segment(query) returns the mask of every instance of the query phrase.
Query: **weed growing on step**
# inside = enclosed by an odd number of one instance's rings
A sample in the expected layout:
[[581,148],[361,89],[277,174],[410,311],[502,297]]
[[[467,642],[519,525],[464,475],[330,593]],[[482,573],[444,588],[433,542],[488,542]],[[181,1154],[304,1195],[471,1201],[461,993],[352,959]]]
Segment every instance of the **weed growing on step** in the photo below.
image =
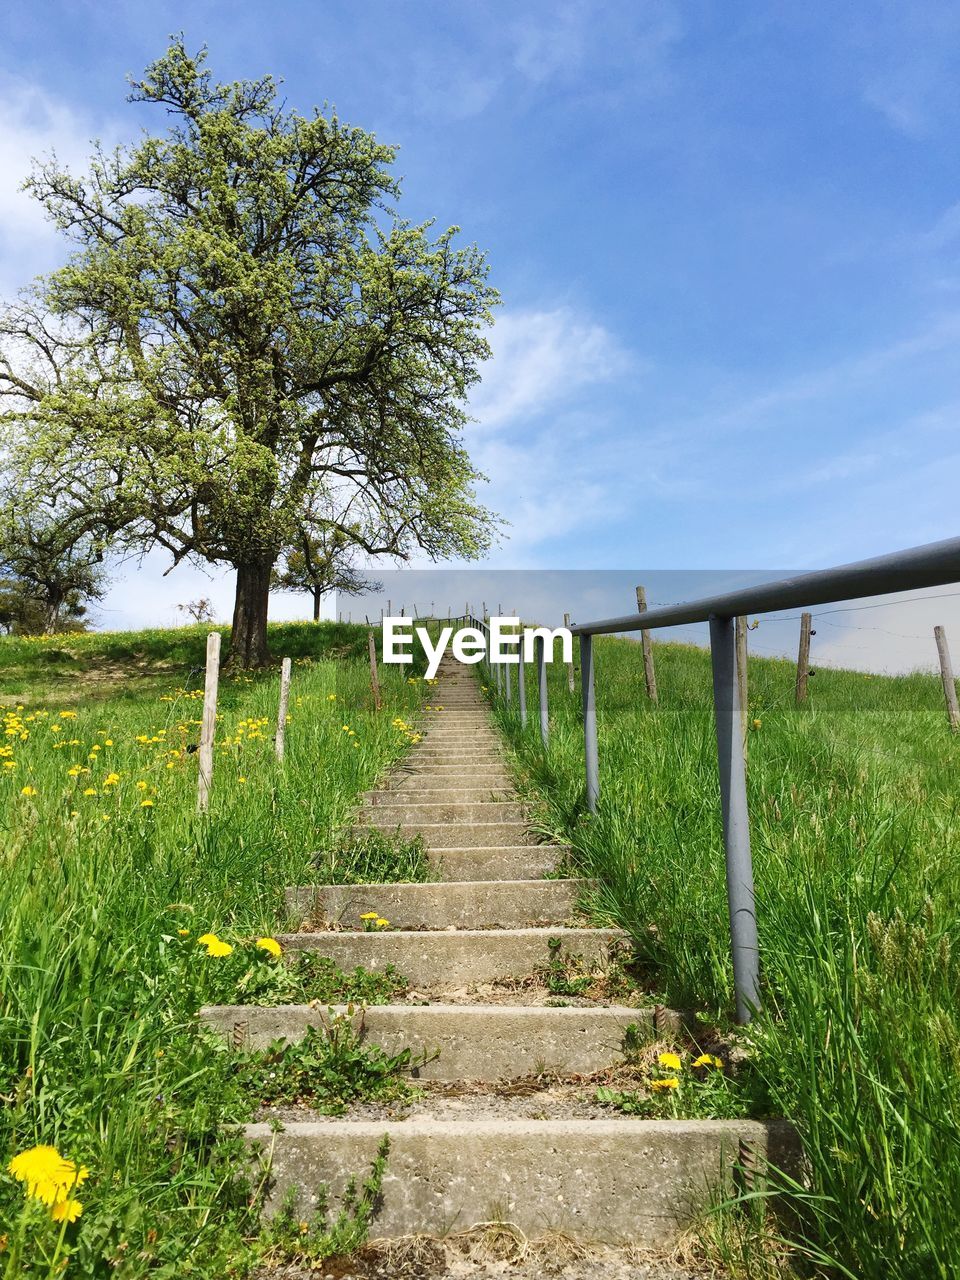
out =
[[548,938],[549,959],[547,965],[536,970],[535,974],[553,997],[581,997],[599,1001],[614,1001],[626,1004],[647,1003],[649,999],[635,976],[628,947],[615,944],[606,963],[587,964],[582,954],[564,951],[560,937]]
[[319,1204],[307,1220],[298,1212],[292,1195],[288,1198],[266,1226],[256,1247],[256,1259],[274,1269],[287,1264],[315,1270],[317,1264],[332,1259],[353,1255],[367,1241],[371,1217],[380,1195],[388,1160],[389,1139],[384,1136],[369,1173],[358,1189],[356,1179],[351,1179],[341,1197],[341,1208],[332,1223],[323,1187],[317,1189]]
[[364,1044],[351,1012],[329,1013],[322,1028],[309,1028],[301,1041],[294,1044],[275,1043],[268,1050],[238,1058],[236,1070],[242,1092],[262,1107],[300,1103],[325,1114],[343,1114],[350,1103],[361,1101],[391,1101],[413,1097],[415,1092],[404,1074],[427,1059],[415,1059],[409,1048],[390,1056],[375,1046]]
[[320,884],[349,884],[415,882],[420,883],[435,880],[436,874],[429,861],[422,836],[408,838],[374,828],[364,830],[355,828],[339,835],[330,850],[317,854],[312,875],[314,882]]
[[[916,1280],[954,1275],[960,1252],[960,1021],[960,809],[957,804],[960,741],[946,730],[939,682],[932,674],[886,678],[820,668],[807,705],[793,705],[795,667],[787,661],[750,658],[750,717],[763,725],[750,735],[748,776],[765,1010],[754,1031],[754,1063],[777,1108],[799,1128],[811,1185],[786,1192],[789,1212],[778,1230],[794,1239],[794,1256],[859,1280]],[[706,1008],[713,1019],[728,1018],[733,1001],[709,655],[689,645],[657,644],[658,708],[645,697],[640,647],[629,641],[602,637],[594,641],[601,796],[597,816],[586,813],[580,698],[568,692],[563,668],[548,668],[551,723],[549,749],[540,743],[536,714],[521,731],[516,705],[497,709],[527,787],[538,795],[539,828],[573,847],[579,871],[598,880],[592,904],[597,921],[621,924],[632,936],[639,960],[671,1006]],[[528,672],[528,704],[537,706],[532,674]]]
[[646,1044],[641,1048],[636,1043],[628,1054],[625,1066],[617,1071],[618,1077],[631,1076],[636,1083],[627,1088],[602,1085],[595,1090],[595,1100],[624,1114],[650,1119],[724,1119],[765,1114],[769,1105],[760,1089],[754,1072],[742,1063],[735,1077],[728,1074],[724,1060],[718,1054]]

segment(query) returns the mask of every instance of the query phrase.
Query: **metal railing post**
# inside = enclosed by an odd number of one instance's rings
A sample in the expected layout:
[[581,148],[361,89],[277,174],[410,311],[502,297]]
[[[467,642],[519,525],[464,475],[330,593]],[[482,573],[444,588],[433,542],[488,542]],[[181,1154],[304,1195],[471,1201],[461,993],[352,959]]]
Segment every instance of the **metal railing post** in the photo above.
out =
[[504,663],[505,703],[510,705],[512,701],[512,666],[508,663]]
[[591,813],[596,811],[599,793],[598,750],[594,683],[593,650],[593,637],[583,633],[580,637],[580,656],[585,758],[586,786],[587,806]]
[[540,728],[542,741],[545,747],[548,743],[549,733],[549,713],[547,679],[545,656],[545,644],[543,636],[535,636],[535,652],[538,692]]
[[527,719],[526,686],[523,639],[521,635],[518,651],[519,657],[519,664],[517,669],[518,681],[518,696],[521,726],[526,729]]
[[722,816],[736,1003],[736,1022],[746,1024],[759,1006],[759,953],[745,772],[741,736],[734,618],[711,616],[710,633]]

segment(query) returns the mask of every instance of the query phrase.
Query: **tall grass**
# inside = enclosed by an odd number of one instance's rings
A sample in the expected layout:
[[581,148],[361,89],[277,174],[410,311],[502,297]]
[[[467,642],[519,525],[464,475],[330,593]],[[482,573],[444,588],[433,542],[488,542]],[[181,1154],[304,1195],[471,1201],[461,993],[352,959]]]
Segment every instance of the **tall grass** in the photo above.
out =
[[[311,880],[318,854],[328,862],[357,795],[409,746],[409,735],[392,720],[412,721],[421,696],[406,667],[382,671],[383,710],[373,709],[365,660],[322,656],[365,649],[364,629],[312,629],[316,659],[295,665],[284,764],[273,757],[277,688],[276,677],[227,679],[222,683],[211,811],[205,819],[195,815],[198,697],[172,677],[162,692],[131,689],[91,702],[78,687],[53,694],[38,665],[27,673],[37,696],[5,711],[0,783],[0,1273],[18,1257],[12,1275],[59,1275],[43,1206],[24,1226],[22,1188],[3,1172],[15,1151],[47,1142],[91,1171],[82,1191],[83,1217],[64,1231],[72,1274],[87,1276],[224,1276],[244,1271],[245,1241],[257,1229],[239,1141],[227,1137],[223,1125],[249,1113],[225,1051],[198,1030],[196,1012],[215,971],[193,939],[217,931],[240,947],[283,924],[283,888]],[[22,643],[0,641],[0,672],[10,655],[23,665]]]
[[[808,707],[795,708],[790,663],[750,659],[749,781],[765,1009],[751,1033],[755,1055],[781,1109],[798,1125],[807,1159],[809,1186],[793,1193],[793,1213],[786,1217],[795,1262],[829,1274],[901,1280],[960,1275],[960,912],[960,744],[947,731],[938,684],[933,677],[882,678],[837,671],[818,671]],[[569,695],[563,667],[550,671],[551,735],[548,751],[541,746],[536,718],[521,732],[515,704],[498,712],[548,831],[572,843],[582,870],[598,878],[597,909],[629,930],[663,1000],[729,1018],[732,993],[709,656],[690,646],[663,644],[656,647],[660,708],[645,700],[639,645],[612,638],[596,642],[601,801],[595,818],[585,812],[579,695]],[[534,680],[528,675],[528,698],[534,706]]]

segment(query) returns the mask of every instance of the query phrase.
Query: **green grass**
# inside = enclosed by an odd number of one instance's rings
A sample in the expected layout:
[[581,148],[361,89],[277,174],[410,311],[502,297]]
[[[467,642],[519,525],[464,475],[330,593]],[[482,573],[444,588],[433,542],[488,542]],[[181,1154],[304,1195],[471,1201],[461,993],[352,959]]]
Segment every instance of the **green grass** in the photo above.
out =
[[[792,663],[751,658],[749,781],[765,1011],[748,1034],[757,1065],[777,1108],[794,1120],[802,1136],[810,1185],[792,1192],[791,1212],[782,1219],[796,1268],[874,1280],[956,1277],[960,1245],[960,873],[960,742],[948,733],[938,679],[923,674],[891,679],[822,669],[812,682],[808,706],[794,707]],[[655,648],[661,705],[654,709],[645,698],[639,645],[611,638],[596,642],[601,801],[595,818],[585,812],[579,696],[568,694],[564,667],[550,670],[551,739],[544,752],[535,713],[522,733],[515,705],[499,710],[544,830],[573,845],[580,869],[600,880],[594,904],[601,917],[628,928],[652,985],[668,1004],[699,1007],[723,1023],[733,1005],[709,657],[694,647],[662,643]],[[535,708],[534,680],[528,673],[528,704]]]
[[[383,709],[373,709],[363,627],[273,627],[273,652],[296,652],[284,765],[273,758],[277,673],[223,680],[210,814],[196,816],[196,743],[200,706],[194,674],[206,628],[162,634],[68,638],[77,663],[89,670],[123,662],[94,698],[83,680],[64,680],[45,643],[0,639],[2,686],[30,689],[5,712],[0,790],[0,1276],[49,1276],[70,1253],[70,1274],[96,1277],[245,1275],[256,1252],[257,1206],[239,1142],[223,1126],[247,1116],[256,1101],[240,1082],[231,1053],[199,1029],[195,1010],[210,999],[269,999],[292,988],[296,996],[388,998],[366,975],[338,975],[300,964],[289,973],[255,944],[284,923],[283,888],[315,879],[317,860],[353,866],[338,834],[360,792],[408,748],[410,735],[392,722],[414,719],[421,695],[407,668],[382,669]],[[84,1215],[62,1231],[5,1171],[10,1157],[36,1143],[49,1143],[91,1172],[78,1192]],[[386,847],[364,865],[381,879],[407,870]],[[196,939],[214,931],[234,949],[229,957],[208,956]],[[141,658],[169,669],[144,678]]]

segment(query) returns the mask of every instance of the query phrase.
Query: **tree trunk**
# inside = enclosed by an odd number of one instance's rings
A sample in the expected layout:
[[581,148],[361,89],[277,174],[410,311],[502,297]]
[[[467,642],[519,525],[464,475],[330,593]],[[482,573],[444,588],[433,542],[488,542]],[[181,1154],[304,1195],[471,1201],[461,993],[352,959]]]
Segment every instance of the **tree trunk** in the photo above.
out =
[[318,622],[320,619],[321,603],[322,592],[317,589],[313,589],[312,593],[313,597],[313,618],[314,622]]
[[263,666],[268,660],[267,635],[268,602],[273,562],[261,561],[237,566],[236,592],[228,659],[229,665],[246,669]]

